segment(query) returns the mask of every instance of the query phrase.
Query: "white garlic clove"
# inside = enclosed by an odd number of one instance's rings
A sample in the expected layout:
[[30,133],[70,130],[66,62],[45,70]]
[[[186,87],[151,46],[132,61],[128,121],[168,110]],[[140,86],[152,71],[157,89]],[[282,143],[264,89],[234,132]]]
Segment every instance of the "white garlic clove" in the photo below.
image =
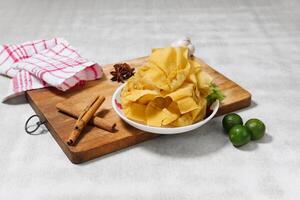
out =
[[191,39],[187,37],[184,37],[180,39],[175,41],[172,43],[171,44],[172,47],[187,47],[188,49],[189,56],[192,56],[195,52],[195,46],[191,43]]
[[191,43],[185,40],[181,40],[176,43],[180,46],[186,47]]
[[181,41],[187,41],[185,42],[191,43],[191,41],[190,37],[185,37],[187,36],[177,39]]
[[192,44],[190,44],[186,47],[189,49],[189,53],[190,55],[194,55],[195,51],[195,46]]

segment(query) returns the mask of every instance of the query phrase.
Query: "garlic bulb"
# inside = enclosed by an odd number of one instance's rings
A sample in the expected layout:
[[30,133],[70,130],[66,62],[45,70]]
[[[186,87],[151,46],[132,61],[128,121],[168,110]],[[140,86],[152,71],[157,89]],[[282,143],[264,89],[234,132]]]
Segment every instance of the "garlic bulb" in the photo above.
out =
[[189,55],[190,57],[194,55],[195,51],[195,48],[193,44],[191,43],[191,39],[188,37],[185,37],[181,38],[171,43],[171,46],[174,47],[187,47],[189,52]]

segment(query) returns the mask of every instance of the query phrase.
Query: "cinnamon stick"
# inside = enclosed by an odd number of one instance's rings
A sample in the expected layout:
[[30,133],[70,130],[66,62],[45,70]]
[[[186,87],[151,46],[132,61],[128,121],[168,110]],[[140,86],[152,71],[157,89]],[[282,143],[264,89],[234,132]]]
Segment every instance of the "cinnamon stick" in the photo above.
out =
[[77,120],[75,126],[68,139],[67,142],[68,145],[73,145],[75,144],[77,139],[89,121],[93,116],[98,109],[104,101],[106,99],[102,96],[97,96],[84,110],[80,115]]
[[[97,116],[93,116],[88,123],[102,129],[110,132],[114,132],[115,131],[116,123],[109,122],[106,120],[102,118]],[[77,119],[80,115],[80,111],[66,105],[62,103],[58,103],[56,106],[56,107],[59,111]]]

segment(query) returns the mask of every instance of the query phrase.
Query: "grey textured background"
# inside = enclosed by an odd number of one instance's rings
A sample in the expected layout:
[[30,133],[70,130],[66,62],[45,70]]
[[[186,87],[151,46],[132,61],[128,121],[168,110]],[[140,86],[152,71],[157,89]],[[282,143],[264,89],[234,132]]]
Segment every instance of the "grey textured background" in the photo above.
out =
[[[181,36],[187,35],[191,37],[197,48],[196,55],[203,58],[206,62],[252,92],[254,101],[252,107],[238,112],[246,119],[252,117],[260,118],[267,124],[267,136],[257,143],[253,142],[239,149],[233,148],[228,139],[222,132],[220,117],[215,119],[208,125],[191,133],[162,137],[81,165],[74,165],[69,162],[50,134],[35,136],[26,135],[23,128],[25,120],[35,112],[22,98],[6,104],[0,104],[0,129],[0,199],[97,199],[232,199],[298,199],[300,180],[300,138],[299,129],[300,49],[300,3],[296,0],[258,0],[240,1],[236,0],[222,1],[215,0],[199,1],[115,1],[87,1],[0,0],[0,43],[17,43],[33,39],[63,37],[74,46],[79,48],[84,55],[103,64],[147,55],[152,47],[162,47]],[[5,94],[9,80],[0,76],[0,96]]]

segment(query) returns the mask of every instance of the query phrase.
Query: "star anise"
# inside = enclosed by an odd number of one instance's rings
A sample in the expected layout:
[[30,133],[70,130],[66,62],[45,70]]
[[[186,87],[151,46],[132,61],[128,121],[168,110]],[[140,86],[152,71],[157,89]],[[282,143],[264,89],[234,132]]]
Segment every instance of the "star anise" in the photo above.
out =
[[130,78],[130,77],[134,75],[134,68],[132,68],[126,63],[119,63],[114,65],[114,70],[116,71],[112,71],[110,72],[113,77],[111,79],[112,81],[116,81],[124,83],[124,80],[126,80]]

